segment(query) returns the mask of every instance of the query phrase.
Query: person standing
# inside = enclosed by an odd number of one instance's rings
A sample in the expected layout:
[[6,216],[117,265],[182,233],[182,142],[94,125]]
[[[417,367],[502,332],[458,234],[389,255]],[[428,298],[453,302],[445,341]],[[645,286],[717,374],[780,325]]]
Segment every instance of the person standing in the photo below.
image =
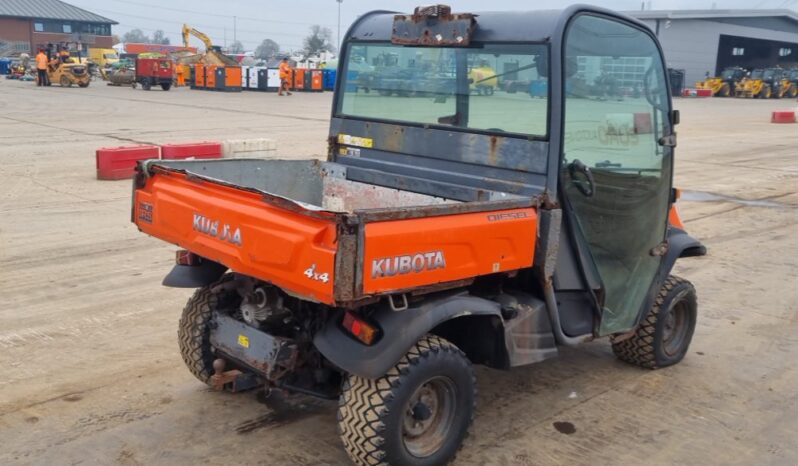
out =
[[48,83],[48,77],[47,73],[48,61],[47,55],[45,54],[43,49],[39,49],[39,51],[36,56],[37,78],[37,86],[46,86]]
[[284,91],[289,95],[293,95],[290,91],[290,83],[293,72],[288,62],[288,58],[283,58],[280,64],[279,69],[279,74],[281,83],[278,95],[282,96]]

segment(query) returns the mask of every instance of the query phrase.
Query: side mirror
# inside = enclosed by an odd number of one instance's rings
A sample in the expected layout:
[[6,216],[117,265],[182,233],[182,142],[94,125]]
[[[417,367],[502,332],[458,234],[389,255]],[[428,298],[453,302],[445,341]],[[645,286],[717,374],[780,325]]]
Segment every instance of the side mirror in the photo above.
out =
[[672,110],[670,115],[671,125],[674,126],[678,125],[680,122],[680,111],[678,110]]

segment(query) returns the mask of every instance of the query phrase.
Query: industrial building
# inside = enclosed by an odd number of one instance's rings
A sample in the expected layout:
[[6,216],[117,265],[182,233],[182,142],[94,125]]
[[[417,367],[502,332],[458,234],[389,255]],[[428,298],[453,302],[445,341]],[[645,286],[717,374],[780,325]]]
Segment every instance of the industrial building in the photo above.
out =
[[15,56],[21,53],[31,53],[48,44],[70,43],[70,48],[84,50],[90,47],[109,48],[114,44],[111,35],[111,26],[119,23],[112,20],[58,0],[1,0],[0,5],[0,56]]
[[786,68],[798,66],[798,13],[785,9],[755,10],[751,9],[731,10],[714,9],[710,10],[660,10],[632,11],[626,13],[645,23],[657,36],[663,47],[668,68],[684,71],[686,84],[690,86],[696,81],[703,80],[706,74],[717,75],[726,67],[739,66],[749,69],[764,67],[781,66]]

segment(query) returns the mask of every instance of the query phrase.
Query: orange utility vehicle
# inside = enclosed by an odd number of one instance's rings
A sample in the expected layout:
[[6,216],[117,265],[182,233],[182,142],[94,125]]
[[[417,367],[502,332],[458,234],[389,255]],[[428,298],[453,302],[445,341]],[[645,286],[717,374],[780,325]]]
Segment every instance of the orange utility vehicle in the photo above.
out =
[[[694,286],[670,273],[677,258],[704,255],[705,247],[685,232],[673,205],[678,196],[672,186],[678,112],[672,109],[665,64],[657,39],[645,25],[620,14],[581,5],[558,11],[452,14],[447,6],[418,7],[412,15],[375,12],[359,17],[344,38],[330,128],[328,161],[290,160],[149,161],[138,165],[131,217],[141,231],[179,246],[177,264],[164,280],[165,286],[197,288],[179,322],[179,344],[186,366],[202,383],[235,391],[259,387],[339,399],[338,421],[344,446],[354,463],[433,465],[449,462],[459,447],[475,413],[474,363],[502,369],[538,362],[557,355],[559,348],[606,336],[620,359],[652,370],[674,364],[684,358],[695,328],[697,308]],[[348,82],[365,57],[397,56],[390,68],[375,67],[373,74],[395,76],[399,66],[427,87],[410,98],[367,92]],[[568,80],[591,82],[615,71],[603,67],[621,57],[647,64],[633,86],[641,92],[620,102],[590,94],[591,85],[564,93]],[[487,60],[516,79],[547,81],[544,100],[496,89],[490,99],[470,92],[469,71]]]

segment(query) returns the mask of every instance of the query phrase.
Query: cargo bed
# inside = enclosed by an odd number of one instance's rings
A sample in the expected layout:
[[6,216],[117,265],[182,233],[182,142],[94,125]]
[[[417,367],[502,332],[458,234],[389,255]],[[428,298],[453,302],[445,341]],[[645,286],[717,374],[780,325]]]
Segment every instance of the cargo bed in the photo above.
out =
[[229,267],[233,271],[265,280],[298,297],[331,305],[342,306],[379,295],[440,288],[482,275],[515,270],[531,266],[537,227],[536,199],[492,191],[487,201],[463,202],[348,180],[345,165],[313,160],[232,160],[208,161],[150,161],[141,163],[135,183],[133,220],[142,231]]

